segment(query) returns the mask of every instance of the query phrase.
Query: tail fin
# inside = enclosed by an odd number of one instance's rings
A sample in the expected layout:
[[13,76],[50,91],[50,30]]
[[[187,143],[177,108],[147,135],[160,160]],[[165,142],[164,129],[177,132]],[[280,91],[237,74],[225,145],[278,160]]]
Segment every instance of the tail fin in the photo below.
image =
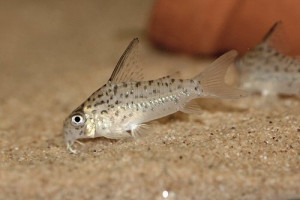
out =
[[224,54],[217,59],[200,74],[193,78],[197,80],[198,80],[203,88],[205,93],[210,97],[223,98],[239,98],[245,96],[247,96],[247,93],[241,90],[232,88],[224,83],[224,78],[227,70],[230,65],[230,64],[234,63],[235,59],[237,55],[237,51],[233,50],[230,51]]

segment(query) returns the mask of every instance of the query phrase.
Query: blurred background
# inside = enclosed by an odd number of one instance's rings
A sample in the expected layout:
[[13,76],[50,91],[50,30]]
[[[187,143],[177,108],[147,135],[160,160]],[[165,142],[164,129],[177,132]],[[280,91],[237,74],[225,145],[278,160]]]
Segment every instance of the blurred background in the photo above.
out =
[[[65,107],[69,107],[70,99],[87,96],[96,88],[105,83],[123,51],[133,38],[139,37],[141,42],[140,50],[142,63],[149,78],[155,78],[178,70],[182,71],[184,76],[190,76],[195,68],[200,70],[210,61],[202,56],[214,56],[231,49],[236,49],[242,53],[257,44],[273,24],[279,20],[283,21],[286,34],[286,43],[292,41],[291,45],[287,45],[293,54],[298,54],[300,46],[299,22],[298,1],[263,0],[258,3],[250,0],[243,1],[233,0],[222,2],[214,0],[189,0],[185,1],[175,0],[133,0],[125,1],[119,0],[111,1],[39,1],[30,0],[26,1],[0,1],[0,61],[1,75],[0,79],[1,101],[9,102],[8,97],[22,98],[32,104],[34,100],[29,97],[39,91],[40,95],[54,91],[52,98],[58,98],[60,102],[64,102]],[[198,56],[192,59],[185,57],[189,54]]]
[[263,36],[265,35],[275,22],[280,21],[283,23],[282,33],[277,40],[281,40],[285,52],[294,55],[299,55],[300,51],[300,25],[298,8],[300,7],[300,2],[291,0],[284,1],[278,0],[263,0],[259,1],[243,0],[229,0],[225,1],[211,0],[189,0],[185,1],[175,0],[158,0],[155,4],[150,22],[150,38],[157,44],[163,47],[171,50],[193,54],[215,55],[233,49],[237,49],[240,53],[244,53],[262,40]]

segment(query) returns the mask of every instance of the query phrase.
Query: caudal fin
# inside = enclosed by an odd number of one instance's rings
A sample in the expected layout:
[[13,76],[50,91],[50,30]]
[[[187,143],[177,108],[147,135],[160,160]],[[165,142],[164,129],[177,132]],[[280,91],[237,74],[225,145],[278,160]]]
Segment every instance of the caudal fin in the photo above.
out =
[[203,88],[204,92],[208,97],[225,98],[230,98],[232,99],[247,96],[247,93],[241,90],[233,88],[225,84],[224,79],[227,70],[230,65],[234,62],[237,55],[238,54],[236,50],[231,50],[218,58],[200,74],[195,77],[193,78],[197,80],[198,80]]

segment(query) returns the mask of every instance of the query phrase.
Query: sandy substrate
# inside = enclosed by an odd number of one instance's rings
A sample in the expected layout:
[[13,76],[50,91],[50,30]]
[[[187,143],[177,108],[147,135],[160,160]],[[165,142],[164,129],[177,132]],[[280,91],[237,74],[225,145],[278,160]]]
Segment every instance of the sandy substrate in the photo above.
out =
[[0,3],[0,24],[2,28],[0,32],[0,92],[0,199],[162,199],[167,190],[169,199],[300,199],[300,100],[292,97],[283,97],[278,99],[266,100],[258,96],[233,101],[227,100],[201,100],[202,112],[196,115],[190,115],[179,113],[151,123],[151,131],[142,138],[116,141],[104,139],[99,139],[84,141],[85,146],[75,145],[80,152],[78,155],[69,154],[66,150],[62,133],[62,122],[66,116],[95,90],[106,82],[118,59],[131,39],[138,35],[141,39],[141,52],[146,73],[148,78],[154,78],[180,69],[185,78],[204,68],[211,60],[190,58],[178,55],[172,55],[155,50],[148,43],[145,37],[147,17],[153,2],[133,0],[129,2],[118,0],[112,4],[107,2],[73,3],[52,2],[40,4],[35,1],[24,3]]

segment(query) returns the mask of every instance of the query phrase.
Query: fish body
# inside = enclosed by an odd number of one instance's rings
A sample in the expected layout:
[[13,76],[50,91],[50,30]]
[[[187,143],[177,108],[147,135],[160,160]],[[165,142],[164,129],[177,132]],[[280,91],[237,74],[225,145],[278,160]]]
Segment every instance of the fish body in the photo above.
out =
[[279,94],[290,95],[300,95],[300,62],[296,59],[287,55],[283,54],[280,50],[276,48],[276,34],[279,30],[281,23],[277,22],[269,31],[262,41],[262,42],[246,53],[240,58],[238,59],[237,64],[238,70],[240,74],[240,78],[241,88],[247,91],[252,92],[256,92],[261,93],[264,95],[270,95],[275,96]]
[[169,115],[178,111],[187,112],[193,112],[195,109],[190,102],[194,99],[207,97],[214,98],[239,98],[245,94],[241,91],[227,86],[224,82],[224,76],[228,67],[234,60],[237,54],[236,51],[231,51],[217,59],[207,70],[191,79],[180,79],[170,76],[168,76],[154,80],[144,81],[142,72],[137,64],[136,56],[138,40],[134,39],[130,44],[120,59],[111,77],[107,83],[95,92],[84,102],[68,116],[64,123],[64,130],[67,147],[71,152],[76,153],[71,147],[77,139],[103,137],[114,139],[119,139],[129,137],[133,137],[143,132],[145,127],[144,123]]

